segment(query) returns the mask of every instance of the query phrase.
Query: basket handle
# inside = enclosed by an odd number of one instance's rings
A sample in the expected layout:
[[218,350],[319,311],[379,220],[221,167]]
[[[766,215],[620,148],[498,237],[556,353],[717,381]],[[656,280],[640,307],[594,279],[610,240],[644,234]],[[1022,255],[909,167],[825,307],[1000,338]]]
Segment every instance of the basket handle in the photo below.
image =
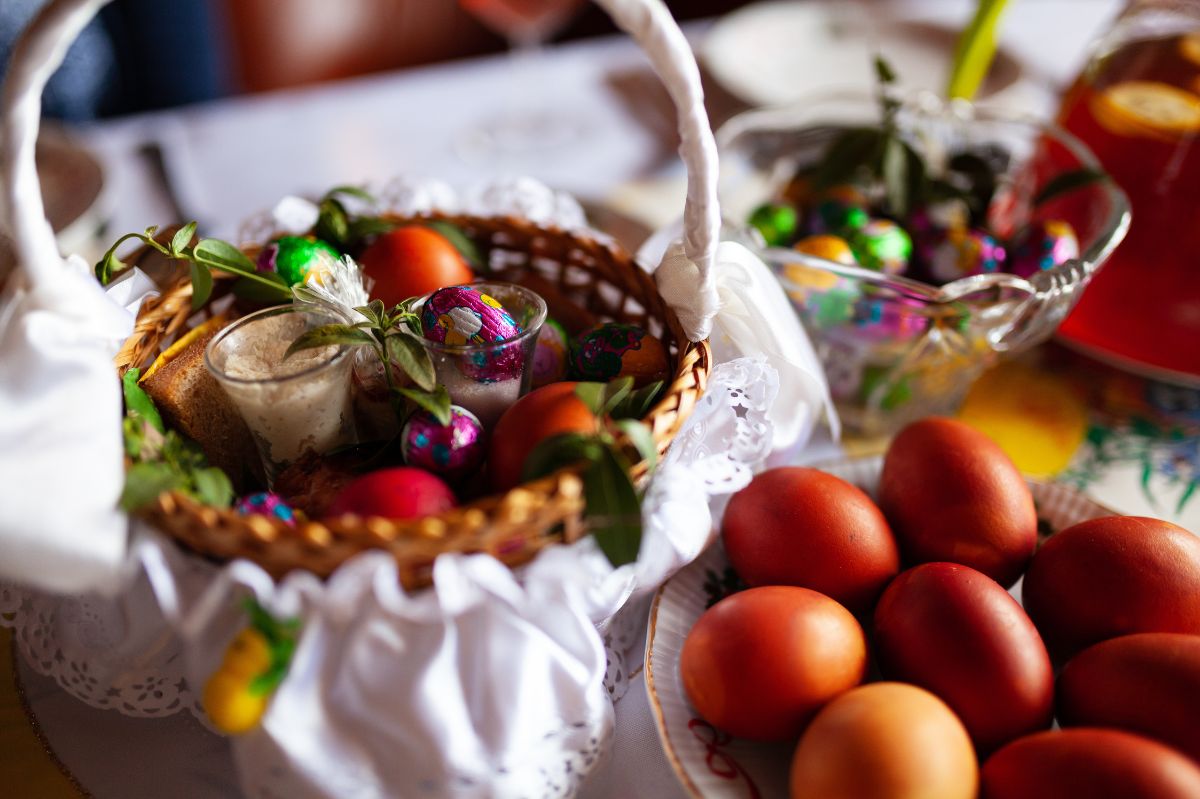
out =
[[[720,216],[717,198],[717,150],[705,109],[699,70],[689,45],[662,0],[593,0],[645,51],[657,76],[663,82],[676,108],[681,141],[680,152],[688,173],[682,248],[690,270],[682,292],[676,275],[674,297],[666,297],[671,304],[692,306],[687,317],[695,318],[695,308],[702,308],[700,324],[687,324],[689,335],[696,339],[705,337],[715,304],[711,267],[720,230]],[[41,112],[41,98],[46,82],[61,63],[69,46],[108,0],[51,0],[32,21],[12,54],[4,90],[0,175],[3,179],[3,202],[18,261],[34,284],[51,280],[63,267],[52,229],[46,217],[34,159]]]

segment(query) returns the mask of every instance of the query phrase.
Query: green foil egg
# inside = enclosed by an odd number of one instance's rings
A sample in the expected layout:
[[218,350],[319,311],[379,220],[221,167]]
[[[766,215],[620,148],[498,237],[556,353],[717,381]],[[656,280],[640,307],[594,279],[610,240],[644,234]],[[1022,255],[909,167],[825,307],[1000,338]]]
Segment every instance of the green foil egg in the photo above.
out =
[[749,218],[749,224],[759,231],[768,246],[784,246],[795,238],[798,226],[798,215],[795,209],[789,205],[768,203],[760,206],[753,211]]
[[322,241],[292,236],[284,236],[266,246],[257,258],[257,267],[260,272],[274,272],[280,275],[290,286],[304,283],[310,274],[326,272],[341,256],[334,248]]
[[851,248],[859,264],[863,267],[893,275],[902,274],[908,267],[913,251],[912,239],[906,231],[895,223],[885,219],[876,219],[869,222],[860,230],[854,233],[849,240]]

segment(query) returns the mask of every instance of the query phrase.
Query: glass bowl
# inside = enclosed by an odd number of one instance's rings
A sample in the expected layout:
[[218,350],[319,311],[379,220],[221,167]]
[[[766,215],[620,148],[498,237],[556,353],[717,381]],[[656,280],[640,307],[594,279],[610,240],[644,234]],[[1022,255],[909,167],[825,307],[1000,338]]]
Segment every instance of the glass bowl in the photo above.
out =
[[881,115],[876,97],[866,94],[830,94],[793,106],[747,112],[728,121],[717,134],[721,158],[721,206],[730,226],[771,266],[790,298],[826,370],[833,396],[846,427],[867,435],[889,432],[918,417],[954,412],[973,380],[1000,356],[1020,352],[1050,337],[1096,272],[1123,238],[1131,220],[1125,194],[1110,182],[1091,183],[1034,208],[1033,198],[1057,173],[1099,165],[1092,153],[1074,137],[1054,125],[1026,115],[983,109],[961,101],[945,102],[926,92],[903,100],[896,121],[906,140],[935,168],[950,152],[996,144],[1009,152],[1008,165],[1000,175],[999,190],[988,217],[1005,237],[1035,220],[1066,219],[1076,228],[1080,256],[1026,278],[1002,271],[965,277],[940,286],[819,258],[790,249],[768,246],[745,222],[754,208],[777,198],[798,170],[819,160],[831,139],[847,127],[877,126]]

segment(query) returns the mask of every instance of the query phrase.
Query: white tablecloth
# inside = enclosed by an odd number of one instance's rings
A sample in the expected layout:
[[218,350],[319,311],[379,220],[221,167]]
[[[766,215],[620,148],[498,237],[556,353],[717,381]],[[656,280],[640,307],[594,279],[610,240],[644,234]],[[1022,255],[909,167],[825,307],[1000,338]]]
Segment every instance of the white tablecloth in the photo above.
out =
[[[549,51],[544,84],[536,88],[547,104],[584,122],[586,137],[573,147],[509,161],[471,161],[456,153],[455,138],[463,130],[502,111],[509,78],[503,58],[482,59],[94,124],[81,132],[105,162],[113,205],[111,232],[137,231],[149,224],[170,222],[164,195],[149,161],[138,151],[149,140],[160,144],[184,206],[219,235],[233,235],[240,220],[290,193],[313,193],[338,184],[375,180],[403,173],[440,177],[458,184],[523,172],[590,199],[608,198],[631,181],[652,178],[678,182],[678,172],[665,167],[662,128],[644,125],[613,87],[612,76],[640,69],[646,62],[629,41],[613,38],[574,44]],[[98,799],[175,796],[203,799],[238,795],[227,745],[185,713],[166,719],[140,720],[92,709],[64,694],[53,681],[21,668],[29,705],[63,765]],[[1056,90],[1078,70],[1086,44],[1122,4],[1117,0],[1025,0],[1011,5],[1003,34],[1004,46],[1023,63],[1025,79],[1007,99],[1043,113],[1052,108]],[[585,797],[652,797],[666,799],[684,795],[667,764],[657,738],[640,670],[618,707],[615,749],[584,790]],[[969,0],[897,0],[870,4],[872,12],[956,24],[968,14]],[[689,34],[702,36],[705,24],[689,26]]]

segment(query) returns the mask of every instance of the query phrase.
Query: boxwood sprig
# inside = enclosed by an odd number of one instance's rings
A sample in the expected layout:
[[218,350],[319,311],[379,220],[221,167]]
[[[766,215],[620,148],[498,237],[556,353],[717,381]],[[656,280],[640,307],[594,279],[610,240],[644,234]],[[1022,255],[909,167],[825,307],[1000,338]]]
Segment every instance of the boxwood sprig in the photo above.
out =
[[157,226],[148,227],[142,233],[129,233],[119,237],[95,266],[95,274],[102,285],[107,285],[115,274],[127,266],[117,255],[117,251],[126,241],[135,240],[171,259],[188,263],[193,290],[192,307],[197,310],[209,300],[213,286],[212,268],[240,276],[239,283],[251,286],[256,299],[283,303],[291,300],[291,289],[280,275],[258,271],[256,264],[238,248],[222,240],[209,238],[199,240],[193,245],[198,224],[193,221],[181,227],[165,245],[156,238]]
[[[422,340],[419,314],[411,309],[417,298],[412,298],[388,311],[380,299],[355,309],[365,320],[354,324],[328,324],[310,330],[294,340],[285,354],[285,359],[303,350],[333,345],[370,346],[382,365],[394,411],[401,423],[418,408],[428,411],[443,425],[449,425],[451,418],[451,401],[446,388],[437,383],[435,366]],[[413,386],[399,386],[395,379],[394,369],[400,370],[411,379]],[[306,288],[297,287],[294,295],[304,300]]]
[[614,567],[635,561],[639,553],[642,535],[641,496],[631,477],[632,466],[617,438],[622,434],[653,470],[657,462],[657,447],[649,427],[639,419],[653,403],[663,385],[661,381],[634,392],[632,377],[623,377],[606,384],[586,382],[577,384],[574,394],[596,415],[597,427],[595,433],[566,433],[546,438],[535,447],[524,464],[523,479],[532,480],[571,465],[582,464],[586,522],[599,547]]

